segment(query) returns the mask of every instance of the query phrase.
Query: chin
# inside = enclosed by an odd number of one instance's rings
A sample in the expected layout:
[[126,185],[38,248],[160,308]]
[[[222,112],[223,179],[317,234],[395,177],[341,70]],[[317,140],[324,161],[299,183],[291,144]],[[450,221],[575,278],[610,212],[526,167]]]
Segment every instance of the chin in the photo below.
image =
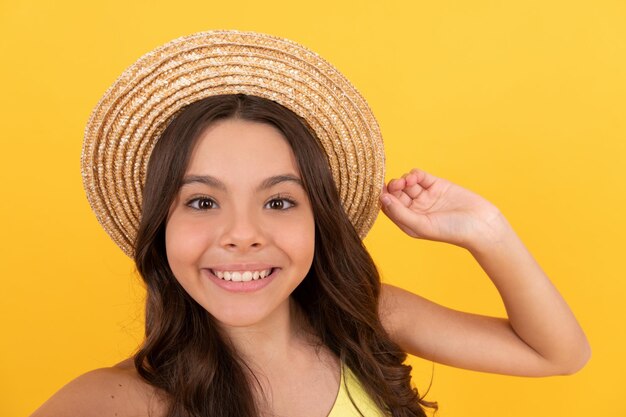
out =
[[220,326],[228,328],[238,328],[251,327],[262,323],[267,320],[271,313],[262,308],[250,306],[243,309],[239,306],[229,306],[230,308],[217,309],[213,308],[207,310]]

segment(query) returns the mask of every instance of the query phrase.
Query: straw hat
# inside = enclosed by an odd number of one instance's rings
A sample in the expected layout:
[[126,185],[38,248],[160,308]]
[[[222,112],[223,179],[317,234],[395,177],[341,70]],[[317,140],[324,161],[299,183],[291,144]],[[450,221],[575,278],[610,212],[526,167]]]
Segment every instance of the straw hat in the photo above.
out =
[[344,76],[330,64],[313,52],[292,41],[260,33],[231,31],[209,31],[178,38],[144,55],[126,70],[106,92],[93,111],[86,127],[81,160],[83,183],[89,202],[99,221],[118,246],[129,256],[133,257],[133,247],[141,216],[142,194],[147,165],[153,147],[166,126],[184,106],[209,96],[241,93],[270,99],[282,105],[307,121],[324,148],[344,209],[362,239],[372,226],[379,210],[378,200],[384,181],[384,150],[379,127],[365,100]]

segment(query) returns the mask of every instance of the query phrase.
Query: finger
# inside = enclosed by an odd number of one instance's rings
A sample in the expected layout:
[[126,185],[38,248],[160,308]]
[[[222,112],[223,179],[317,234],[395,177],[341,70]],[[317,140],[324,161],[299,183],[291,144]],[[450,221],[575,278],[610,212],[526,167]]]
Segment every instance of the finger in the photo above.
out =
[[406,195],[412,199],[417,199],[422,192],[424,192],[424,188],[419,184],[413,184],[413,185],[405,187],[403,191]]
[[389,183],[387,187],[390,193],[391,192],[396,192],[402,190],[405,186],[405,181],[402,177],[401,179],[392,179]]
[[399,200],[407,207],[411,204],[412,198],[404,192],[406,181],[402,178],[400,179],[395,179],[390,181],[387,187],[387,192],[395,196]]
[[412,202],[412,198],[403,191],[396,191],[396,192],[389,193],[394,196],[404,205],[408,207],[411,203]]
[[407,174],[405,174],[405,186],[410,187],[408,186],[412,186],[418,183],[418,178],[417,174],[411,172]]
[[[401,179],[395,180],[390,181],[390,185],[387,191],[391,193],[401,200],[407,207],[410,203],[409,199],[414,199],[418,197],[424,188],[417,184],[418,179],[418,175],[411,172],[403,175]],[[406,195],[406,197],[402,197],[400,191]]]
[[424,221],[423,216],[416,213],[405,206],[394,196],[390,194],[384,194],[381,196],[382,208],[383,212],[396,224],[404,230],[411,230],[413,235],[419,235],[418,231],[421,225]]
[[411,169],[411,173],[415,175],[417,183],[421,185],[424,188],[428,188],[432,186],[439,178],[435,176],[417,168]]

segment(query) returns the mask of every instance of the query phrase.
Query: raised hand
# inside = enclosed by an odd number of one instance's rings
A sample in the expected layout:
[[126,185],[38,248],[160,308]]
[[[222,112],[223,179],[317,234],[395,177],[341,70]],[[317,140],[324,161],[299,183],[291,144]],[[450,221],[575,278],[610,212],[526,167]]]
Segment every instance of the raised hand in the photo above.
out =
[[413,169],[399,179],[393,179],[385,186],[381,199],[383,212],[401,229],[411,237],[445,242],[468,248],[485,243],[495,243],[506,223],[498,208],[482,197],[447,180],[437,177],[418,169]]

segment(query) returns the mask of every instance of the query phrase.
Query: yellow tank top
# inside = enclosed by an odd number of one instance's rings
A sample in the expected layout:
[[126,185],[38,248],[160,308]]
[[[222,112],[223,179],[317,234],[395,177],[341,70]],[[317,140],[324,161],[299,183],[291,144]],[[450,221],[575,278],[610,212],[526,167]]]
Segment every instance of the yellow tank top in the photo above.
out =
[[342,365],[341,370],[341,376],[340,385],[337,397],[328,417],[359,417],[361,416],[350,400],[346,389],[346,385],[353,400],[358,406],[364,417],[387,417],[387,414],[382,412],[371,398],[366,392],[357,378],[347,366]]

